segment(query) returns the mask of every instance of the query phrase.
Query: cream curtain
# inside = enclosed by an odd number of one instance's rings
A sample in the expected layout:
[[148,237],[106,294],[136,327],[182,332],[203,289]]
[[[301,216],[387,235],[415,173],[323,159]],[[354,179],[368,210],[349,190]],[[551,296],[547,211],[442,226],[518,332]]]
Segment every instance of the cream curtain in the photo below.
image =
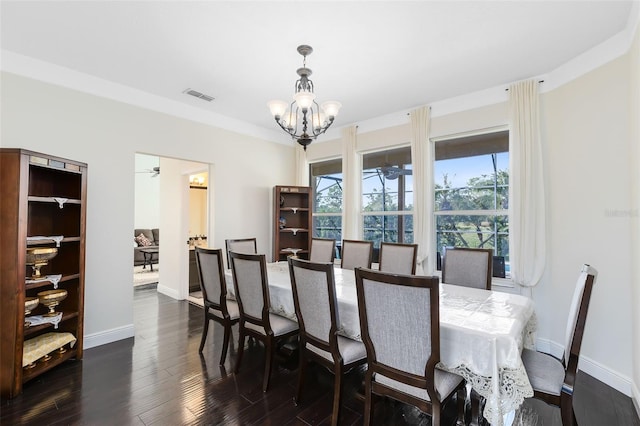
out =
[[360,191],[361,183],[361,171],[360,158],[357,152],[356,142],[357,126],[353,126],[342,129],[343,152],[342,163],[343,185],[343,204],[342,227],[342,239],[356,239],[360,238],[359,222],[361,199]]
[[309,186],[309,164],[306,156],[306,152],[303,148],[303,146],[296,143],[295,151],[296,167],[296,185],[301,186]]
[[417,266],[416,271],[417,275],[433,273],[432,262],[428,262],[432,245],[430,239],[433,227],[433,177],[432,168],[434,152],[430,137],[430,108],[425,106],[410,112],[411,126],[411,157],[413,172],[413,179],[414,213],[413,219],[414,243],[418,243]]
[[510,142],[511,170],[510,175],[510,255],[511,275],[514,282],[523,287],[533,287],[538,283],[544,271],[546,251],[545,230],[545,204],[543,164],[540,135],[538,81],[530,80],[513,84],[509,88]]

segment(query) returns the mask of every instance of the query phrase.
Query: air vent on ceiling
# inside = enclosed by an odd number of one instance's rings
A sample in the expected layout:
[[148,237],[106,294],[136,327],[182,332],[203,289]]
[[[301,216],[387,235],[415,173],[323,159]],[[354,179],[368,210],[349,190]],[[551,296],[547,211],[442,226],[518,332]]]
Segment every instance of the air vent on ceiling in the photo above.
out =
[[193,96],[206,101],[210,102],[215,99],[214,97],[207,95],[192,89],[189,88],[185,90],[184,89],[183,93]]

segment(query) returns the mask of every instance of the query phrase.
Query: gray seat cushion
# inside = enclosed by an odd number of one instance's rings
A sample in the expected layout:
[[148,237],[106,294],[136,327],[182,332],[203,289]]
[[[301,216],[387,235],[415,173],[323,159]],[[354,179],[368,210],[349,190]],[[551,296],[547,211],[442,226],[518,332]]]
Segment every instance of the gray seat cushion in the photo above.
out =
[[[235,319],[239,318],[239,307],[236,301],[228,300],[226,301],[227,305],[227,309],[231,320],[235,320]],[[222,318],[221,312],[217,310],[211,310],[214,316],[221,318]]]
[[[344,365],[366,358],[366,349],[363,343],[358,341],[341,336],[337,336],[338,340],[338,348],[343,360]],[[313,352],[332,362],[334,361],[331,353],[318,348],[310,344],[306,344],[308,349]]]
[[[463,380],[461,376],[437,369],[436,369],[434,374],[435,388],[439,395],[441,401],[449,395]],[[426,390],[414,387],[394,380],[380,374],[375,374],[374,381],[407,394],[414,396],[427,401],[431,401]]]
[[[274,336],[279,336],[298,329],[298,323],[294,321],[284,317],[275,314],[269,313],[269,319],[270,323]],[[265,334],[264,328],[260,326],[257,326],[248,322],[245,323],[246,328],[259,332],[261,334]]]
[[547,354],[531,350],[524,349],[522,355],[522,360],[534,391],[540,391],[554,395],[560,395],[565,375],[565,369],[561,362]]

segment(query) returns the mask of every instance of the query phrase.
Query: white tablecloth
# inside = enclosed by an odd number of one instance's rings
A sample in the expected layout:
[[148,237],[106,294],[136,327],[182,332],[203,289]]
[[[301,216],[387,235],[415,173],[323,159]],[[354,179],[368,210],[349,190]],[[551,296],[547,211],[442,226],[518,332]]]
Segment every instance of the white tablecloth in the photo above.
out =
[[[440,284],[441,367],[464,377],[479,394],[486,398],[484,416],[492,425],[501,425],[505,414],[518,408],[526,397],[534,396],[520,357],[522,347],[533,348],[536,323],[533,300],[523,296],[445,284]],[[341,335],[360,340],[360,329],[354,271],[335,268],[334,273],[336,285]],[[287,262],[267,264],[271,306],[272,312],[296,320]],[[233,297],[232,271],[228,270],[226,276],[230,296]]]

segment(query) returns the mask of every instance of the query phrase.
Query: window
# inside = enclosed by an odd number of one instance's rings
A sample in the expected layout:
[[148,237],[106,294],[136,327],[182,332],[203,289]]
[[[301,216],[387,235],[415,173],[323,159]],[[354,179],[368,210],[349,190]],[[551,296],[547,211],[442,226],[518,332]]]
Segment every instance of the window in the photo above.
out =
[[363,157],[362,193],[363,239],[374,242],[374,262],[377,262],[380,242],[390,242],[413,243],[413,182],[410,147],[396,149],[366,154]]
[[342,159],[337,159],[316,163],[310,164],[310,180],[313,192],[313,236],[321,238],[332,238],[339,242],[342,240],[342,201],[343,197],[342,184]]
[[496,133],[477,135],[435,142],[434,190],[437,261],[437,269],[440,270],[440,256],[445,247],[494,248],[494,277],[508,277],[509,267],[509,219],[508,214],[509,192],[509,172],[508,131],[501,131]]

